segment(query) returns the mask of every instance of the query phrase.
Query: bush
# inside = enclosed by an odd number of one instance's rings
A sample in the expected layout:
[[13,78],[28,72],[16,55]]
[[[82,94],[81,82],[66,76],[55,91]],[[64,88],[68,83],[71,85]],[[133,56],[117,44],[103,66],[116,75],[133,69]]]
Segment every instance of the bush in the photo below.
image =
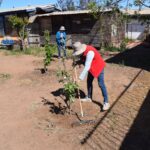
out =
[[120,51],[120,48],[112,46],[107,46],[109,47],[104,47],[105,52],[106,51],[110,51],[113,52]]
[[123,40],[120,44],[120,46],[118,47],[116,47],[112,45],[105,47],[104,48],[105,51],[117,52],[121,52],[127,49],[126,48],[127,42],[126,44],[127,40]]
[[120,50],[118,51],[124,51],[126,48],[126,44],[123,40],[120,45],[120,49],[119,47]]
[[125,38],[123,40],[126,44],[130,42],[131,42],[135,41],[133,39]]

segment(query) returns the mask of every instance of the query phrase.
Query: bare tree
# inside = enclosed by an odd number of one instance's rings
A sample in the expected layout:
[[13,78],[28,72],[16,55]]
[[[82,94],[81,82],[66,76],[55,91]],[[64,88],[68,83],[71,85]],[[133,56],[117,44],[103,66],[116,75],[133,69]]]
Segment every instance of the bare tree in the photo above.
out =
[[78,8],[81,9],[88,9],[88,5],[91,3],[96,3],[96,0],[79,0],[79,4]]
[[75,10],[75,4],[74,0],[57,0],[57,2],[59,6],[62,10]]
[[142,7],[142,6],[150,8],[150,0],[135,0],[134,3],[136,6]]
[[1,4],[3,0],[0,0],[0,6]]
[[75,10],[77,8],[82,10],[84,9],[88,9],[90,4],[93,3],[94,3],[100,8],[122,8],[126,9],[130,7],[131,9],[134,5],[135,8],[135,6],[140,9],[143,7],[147,7],[150,8],[150,0],[57,0],[58,5],[59,5],[62,10]]

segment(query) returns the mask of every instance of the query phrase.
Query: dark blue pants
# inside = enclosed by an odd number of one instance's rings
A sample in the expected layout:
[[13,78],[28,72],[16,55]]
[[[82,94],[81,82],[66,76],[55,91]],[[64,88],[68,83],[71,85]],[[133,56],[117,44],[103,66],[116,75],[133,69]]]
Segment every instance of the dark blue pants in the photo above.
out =
[[[98,77],[98,84],[101,90],[102,94],[104,98],[104,103],[107,103],[108,101],[108,96],[106,87],[104,81],[104,70],[103,70]],[[93,88],[93,84],[92,84],[94,79],[93,75],[89,72],[88,74],[87,81],[87,85],[88,97],[91,98],[92,98]]]

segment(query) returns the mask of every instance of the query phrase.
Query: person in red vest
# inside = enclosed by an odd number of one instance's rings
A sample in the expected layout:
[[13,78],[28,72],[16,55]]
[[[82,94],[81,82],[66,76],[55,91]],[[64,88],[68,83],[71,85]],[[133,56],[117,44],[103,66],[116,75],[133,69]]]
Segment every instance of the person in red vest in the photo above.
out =
[[102,92],[103,98],[104,96],[104,100],[103,109],[104,111],[109,109],[110,105],[108,101],[108,96],[106,87],[104,81],[104,71],[105,63],[97,49],[92,46],[84,44],[83,44],[80,42],[75,42],[73,45],[74,51],[73,56],[78,56],[82,57],[82,61],[83,60],[85,65],[84,68],[79,77],[80,80],[84,80],[87,74],[87,95],[84,99],[80,99],[83,101],[90,102],[92,101],[93,83],[94,78],[97,78],[99,86]]

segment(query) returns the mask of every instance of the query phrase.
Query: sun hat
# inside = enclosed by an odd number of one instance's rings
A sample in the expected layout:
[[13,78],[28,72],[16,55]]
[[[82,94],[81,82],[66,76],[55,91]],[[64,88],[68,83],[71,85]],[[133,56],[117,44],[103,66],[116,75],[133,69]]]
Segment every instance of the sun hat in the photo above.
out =
[[82,44],[81,42],[75,42],[73,45],[73,47],[74,51],[73,56],[77,56],[83,53],[86,49],[86,44]]
[[59,30],[62,31],[66,30],[65,29],[64,25],[63,27],[62,25]]

